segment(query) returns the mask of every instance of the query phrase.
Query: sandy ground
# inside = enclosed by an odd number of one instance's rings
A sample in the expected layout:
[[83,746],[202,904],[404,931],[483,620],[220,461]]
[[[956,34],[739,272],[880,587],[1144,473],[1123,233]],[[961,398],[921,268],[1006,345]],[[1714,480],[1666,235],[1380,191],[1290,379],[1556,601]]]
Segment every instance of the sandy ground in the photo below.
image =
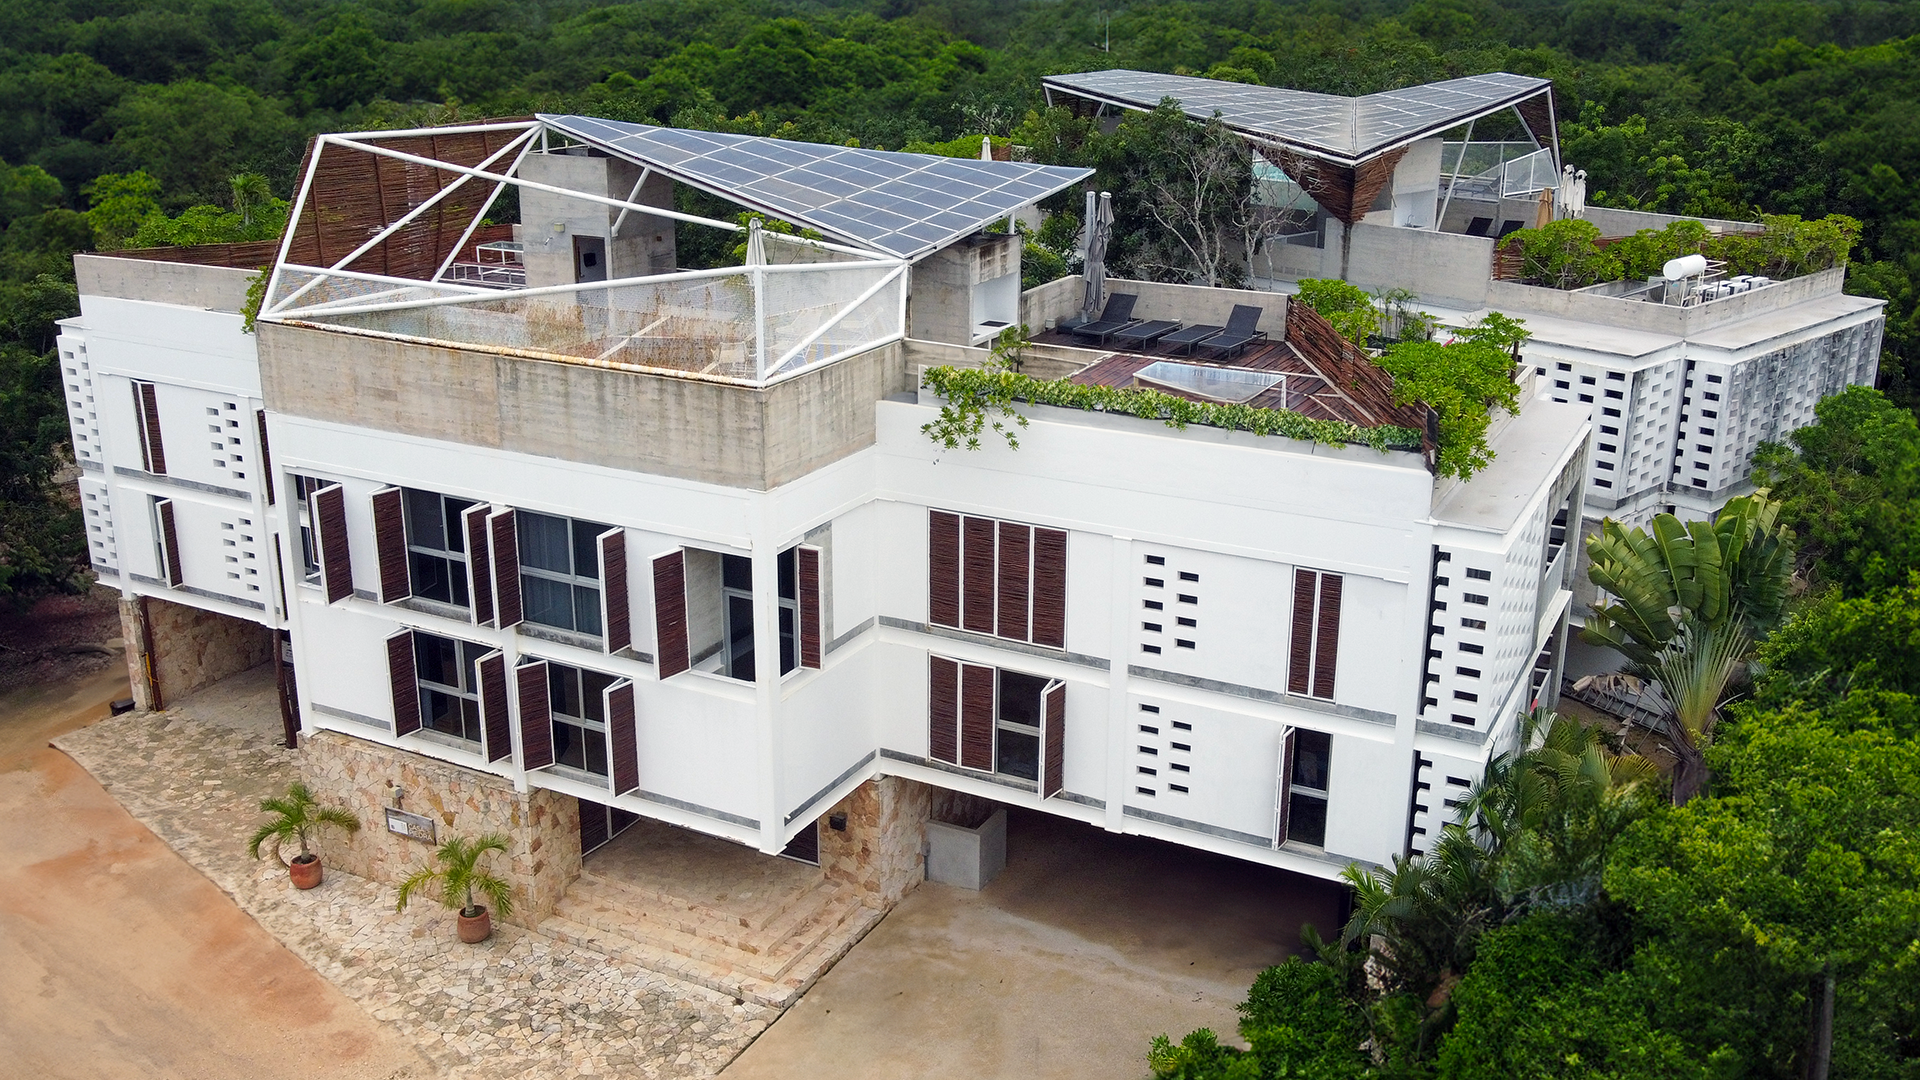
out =
[[34,686],[0,695],[0,1063],[0,1074],[53,1080],[125,1077],[206,1080],[312,1077],[328,1080],[409,1080],[433,1075],[423,1059],[267,934],[208,881],[127,814],[80,768],[46,743],[49,738],[103,717],[111,700],[128,694],[124,666],[116,662],[72,681]]
[[1148,1041],[1162,1032],[1177,1040],[1193,1028],[1210,1027],[1236,1045],[1237,1005],[1260,970],[1298,951],[1302,921],[1330,935],[1341,917],[1339,888],[1324,882],[1138,837],[1119,836],[1049,815],[1017,811],[1009,818],[1009,867],[980,893],[932,883],[920,886],[723,1073],[720,1080],[892,1080],[903,1076],[934,1080],[1023,1080],[1145,1077]]

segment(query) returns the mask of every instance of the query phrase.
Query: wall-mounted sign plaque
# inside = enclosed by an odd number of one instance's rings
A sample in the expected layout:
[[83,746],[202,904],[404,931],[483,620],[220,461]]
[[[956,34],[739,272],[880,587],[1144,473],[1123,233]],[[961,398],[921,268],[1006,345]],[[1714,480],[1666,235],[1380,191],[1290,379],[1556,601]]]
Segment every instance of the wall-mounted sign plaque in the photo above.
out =
[[430,817],[405,811],[395,808],[385,808],[387,828],[390,832],[431,845],[436,843],[436,824]]

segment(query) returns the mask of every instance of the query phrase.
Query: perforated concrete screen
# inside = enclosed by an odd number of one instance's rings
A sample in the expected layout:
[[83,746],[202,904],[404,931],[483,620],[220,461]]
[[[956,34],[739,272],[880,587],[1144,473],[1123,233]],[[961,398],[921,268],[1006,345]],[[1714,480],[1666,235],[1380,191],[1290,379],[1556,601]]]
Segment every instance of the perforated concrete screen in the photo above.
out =
[[539,116],[553,128],[609,153],[650,166],[679,181],[792,222],[811,227],[830,237],[905,259],[918,258],[1092,175],[1092,170],[1009,162],[976,160],[830,146],[762,137],[679,130],[575,116]]
[[1317,155],[1352,163],[1413,139],[1442,131],[1546,92],[1550,81],[1498,72],[1351,98],[1294,90],[1128,70],[1111,70],[1091,73],[1049,76],[1043,84],[1053,91],[1137,109],[1153,109],[1165,98],[1174,98],[1189,116],[1205,121],[1217,113],[1228,126],[1245,133],[1263,136]]

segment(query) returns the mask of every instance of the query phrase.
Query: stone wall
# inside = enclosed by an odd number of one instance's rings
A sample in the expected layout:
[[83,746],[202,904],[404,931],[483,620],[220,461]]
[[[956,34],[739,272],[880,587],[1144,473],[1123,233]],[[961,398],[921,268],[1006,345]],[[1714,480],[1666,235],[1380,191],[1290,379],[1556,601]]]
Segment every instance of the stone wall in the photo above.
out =
[[[264,663],[273,658],[274,631],[258,623],[156,598],[135,598],[119,602],[125,651],[136,707],[145,710],[163,707],[228,676]],[[143,601],[147,608],[144,628],[139,609]]]
[[550,913],[568,886],[580,874],[579,804],[573,797],[539,789],[520,795],[506,779],[333,732],[319,731],[304,738],[300,755],[303,778],[323,804],[348,806],[362,821],[363,829],[350,838],[330,832],[319,846],[323,861],[342,870],[393,886],[430,859],[430,846],[386,831],[384,814],[396,785],[404,791],[401,808],[434,819],[440,843],[452,836],[473,837],[492,832],[504,833],[510,840],[510,857],[490,856],[492,870],[512,883],[515,912],[509,921],[532,927]]
[[[820,837],[820,863],[827,878],[850,885],[868,906],[884,912],[925,879],[926,822],[931,819],[974,827],[991,814],[996,805],[992,801],[894,776],[880,776],[863,784],[824,814]],[[825,826],[825,820],[839,813],[847,814],[847,828],[841,832]]]

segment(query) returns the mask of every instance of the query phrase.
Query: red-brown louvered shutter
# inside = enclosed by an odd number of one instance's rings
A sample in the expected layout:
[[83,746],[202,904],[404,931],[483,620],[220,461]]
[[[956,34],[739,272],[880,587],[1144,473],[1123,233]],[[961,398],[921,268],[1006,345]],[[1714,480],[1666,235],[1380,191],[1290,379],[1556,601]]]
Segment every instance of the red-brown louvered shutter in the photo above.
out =
[[963,664],[961,672],[960,703],[960,766],[991,772],[994,768],[995,686],[995,668],[970,664]]
[[165,475],[167,471],[155,385],[149,382],[133,383],[142,438],[143,463],[147,472],[158,475]]
[[1066,690],[1064,682],[1055,681],[1046,688],[1042,696],[1042,748],[1039,793],[1043,799],[1057,794],[1063,785]]
[[1031,596],[1030,587],[1032,527],[1010,522],[1000,522],[998,526],[999,540],[997,559],[997,636],[1020,641],[1031,641]]
[[548,664],[542,660],[521,665],[515,669],[524,768],[530,770],[554,764],[548,681]]
[[817,669],[822,666],[822,606],[820,565],[821,549],[801,545],[795,552],[799,625],[798,630],[800,667]]
[[634,685],[624,678],[609,686],[603,693],[610,749],[612,791],[616,795],[627,794],[639,787]]
[[183,584],[179,545],[176,531],[173,500],[161,499],[154,503],[160,535],[159,548],[162,554],[162,576],[168,585],[176,587]]
[[265,492],[268,505],[275,505],[275,486],[268,441],[266,413],[262,410],[255,410],[260,451],[260,460],[265,482]]
[[990,519],[966,517],[962,524],[963,553],[962,569],[963,629],[992,635],[995,619],[995,532],[995,522]]
[[630,647],[632,643],[625,530],[615,528],[597,536],[604,607],[604,644],[607,654],[617,653]]
[[960,519],[958,515],[932,509],[929,513],[929,622],[934,625],[958,628],[960,624]]
[[665,679],[690,668],[684,556],[683,551],[674,551],[653,559],[653,581],[656,628],[657,669],[660,678]]
[[490,763],[510,758],[512,753],[511,729],[505,655],[496,650],[481,657],[477,663],[480,702],[485,754]]
[[390,603],[411,597],[407,542],[401,488],[390,487],[374,492],[371,497],[375,542],[380,574],[381,602]]
[[495,612],[501,628],[513,627],[523,621],[517,539],[517,519],[515,510],[507,509],[491,514],[488,519]]
[[328,603],[336,603],[354,595],[345,505],[344,490],[339,484],[332,484],[314,491],[309,498],[318,543],[323,585]]
[[1320,577],[1319,600],[1316,618],[1316,641],[1313,666],[1313,696],[1331,700],[1335,695],[1335,679],[1343,581],[1343,576],[1324,572]]
[[462,511],[461,520],[466,550],[466,571],[474,621],[480,625],[492,625],[494,616],[491,558],[491,547],[487,522],[490,507],[485,504],[477,504]]
[[1034,547],[1032,641],[1036,644],[1057,648],[1065,648],[1067,532],[1036,527],[1033,532]]
[[421,705],[416,670],[414,631],[403,630],[390,635],[386,640],[395,736],[410,734],[422,727]]
[[1291,779],[1296,738],[1296,730],[1290,726],[1282,730],[1278,767],[1278,779],[1275,810],[1275,832],[1274,845],[1276,849],[1287,841]]
[[1289,648],[1288,693],[1306,695],[1310,693],[1312,684],[1311,676],[1314,629],[1314,615],[1319,575],[1312,570],[1296,569],[1293,592],[1293,605]]
[[939,656],[930,656],[930,758],[954,764],[959,763],[959,662]]

